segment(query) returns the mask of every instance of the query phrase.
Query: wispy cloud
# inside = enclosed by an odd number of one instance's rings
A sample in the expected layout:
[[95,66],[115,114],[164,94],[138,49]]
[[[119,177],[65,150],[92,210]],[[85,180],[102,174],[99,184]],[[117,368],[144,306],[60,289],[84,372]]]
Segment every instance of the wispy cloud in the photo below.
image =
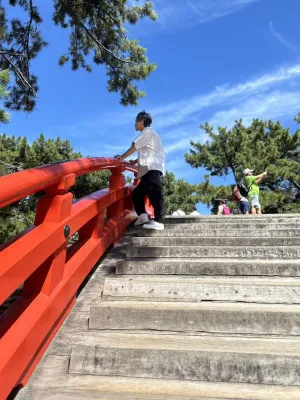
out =
[[[183,153],[189,149],[191,140],[203,142],[206,138],[204,132],[199,129],[199,124],[209,121],[214,127],[221,126],[231,127],[235,120],[242,118],[247,125],[255,117],[265,119],[287,117],[292,118],[300,110],[300,63],[289,66],[279,68],[271,72],[262,74],[244,82],[233,84],[228,83],[209,92],[167,104],[161,104],[154,107],[149,103],[144,105],[146,109],[151,111],[153,118],[153,126],[161,136],[168,156],[173,158],[175,154]],[[59,135],[63,136],[67,133],[68,137],[76,137],[78,145],[85,149],[84,154],[97,155],[111,155],[125,151],[136,134],[133,129],[133,123],[137,110],[133,109],[125,109],[120,117],[119,111],[111,113],[106,113],[84,118],[73,126],[67,126],[56,127],[54,132],[44,132],[50,137]],[[89,131],[89,138],[88,143],[84,134]]]
[[269,28],[270,32],[275,39],[276,39],[282,44],[289,49],[294,52],[297,50],[296,46],[295,46],[290,42],[283,38],[282,34],[281,34],[277,31],[276,30],[274,25],[272,21],[270,21],[269,24]]
[[249,97],[268,92],[276,87],[289,83],[291,80],[295,84],[300,76],[300,63],[292,66],[280,68],[270,73],[264,74],[246,82],[233,85],[226,84],[220,87],[216,87],[213,91],[187,99],[155,108],[152,112],[155,117],[156,122],[155,126],[158,128],[166,128],[184,122],[186,123],[210,108],[216,107],[227,108],[237,103],[245,102]]
[[178,28],[180,26],[193,26],[205,23],[217,19],[221,18],[241,10],[242,8],[262,0],[183,0],[155,0],[155,8],[159,17],[158,21],[163,28],[170,29]]
[[300,63],[292,66],[280,68],[274,71],[235,85],[225,85],[205,94],[162,106],[154,110],[153,114],[156,127],[161,134],[164,142],[167,155],[173,157],[180,152],[183,153],[189,149],[191,140],[202,142],[206,140],[205,133],[199,129],[199,125],[207,121],[216,128],[218,126],[226,126],[230,128],[236,120],[242,118],[245,124],[250,124],[253,118],[270,119],[282,118],[287,116],[291,118],[300,110]]
[[278,119],[282,117],[296,115],[300,108],[300,93],[298,92],[274,91],[262,96],[255,96],[244,103],[236,106],[213,114],[209,120],[210,123],[214,126],[225,126],[229,127],[233,125],[234,121],[241,118],[246,125],[250,124],[254,118],[269,119]]

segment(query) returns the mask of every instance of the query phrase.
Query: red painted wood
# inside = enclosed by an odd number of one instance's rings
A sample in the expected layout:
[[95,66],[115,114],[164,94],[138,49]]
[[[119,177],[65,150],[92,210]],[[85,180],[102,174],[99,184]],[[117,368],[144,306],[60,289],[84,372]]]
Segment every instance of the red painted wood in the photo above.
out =
[[[100,158],[74,160],[20,172],[0,178],[0,208],[42,190],[46,193],[39,201],[36,212],[35,225],[0,247],[0,305],[24,282],[22,297],[12,305],[0,319],[0,399],[5,399],[15,386],[24,385],[52,339],[74,304],[77,290],[90,271],[109,246],[114,243],[124,234],[131,219],[132,202],[131,198],[132,187],[125,186],[123,173],[126,169],[136,174],[136,168],[131,165],[115,159]],[[74,185],[77,176],[102,169],[108,169],[112,172],[108,189],[100,190],[73,203],[73,195],[67,191]],[[78,243],[67,249],[69,237],[80,230]],[[64,234],[66,225],[70,230],[68,237]]]

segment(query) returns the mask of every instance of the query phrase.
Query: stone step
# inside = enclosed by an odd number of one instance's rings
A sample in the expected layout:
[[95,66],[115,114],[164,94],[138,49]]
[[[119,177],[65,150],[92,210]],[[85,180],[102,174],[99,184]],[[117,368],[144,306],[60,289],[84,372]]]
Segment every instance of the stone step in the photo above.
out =
[[299,213],[295,214],[287,214],[259,215],[256,216],[252,215],[245,216],[247,215],[213,216],[197,216],[167,217],[165,219],[165,224],[180,224],[184,223],[189,224],[196,224],[204,222],[207,223],[214,223],[219,222],[234,223],[238,222],[241,223],[245,223],[246,221],[250,221],[255,223],[259,222],[268,223],[300,223],[300,214]]
[[193,230],[197,231],[202,230],[238,230],[238,229],[242,230],[246,229],[251,230],[262,230],[293,229],[300,230],[300,223],[296,223],[292,222],[288,223],[265,223],[255,222],[250,220],[243,222],[235,222],[229,223],[218,221],[220,222],[216,222],[206,223],[206,222],[195,224],[197,223],[164,224],[164,231],[175,230]]
[[212,301],[242,302],[249,303],[273,303],[300,304],[300,278],[258,277],[228,277],[206,276],[199,277],[195,276],[156,276],[136,275],[124,276],[112,276],[106,278],[103,290],[102,298],[106,300],[134,300],[157,301],[168,301],[189,302]]
[[44,369],[38,380],[33,378],[30,384],[21,389],[17,395],[15,400],[91,400],[95,399],[116,400],[271,400],[300,400],[300,388],[296,386],[239,384],[235,383],[221,383],[174,380],[120,377],[110,376],[82,375],[68,374],[69,357],[48,356],[48,368]]
[[137,246],[208,246],[245,246],[249,247],[260,246],[300,246],[300,237],[247,237],[243,236],[239,237],[175,237],[148,237],[132,237],[132,245]]
[[214,302],[186,303],[123,301],[104,301],[97,305],[91,306],[89,322],[89,328],[99,330],[127,330],[185,332],[196,334],[206,332],[212,333],[233,334],[274,335],[300,335],[300,320],[299,305],[265,304],[226,303]]
[[267,238],[271,237],[290,238],[288,237],[295,238],[300,237],[300,224],[298,229],[277,229],[276,227],[270,228],[267,227],[262,229],[245,228],[233,229],[231,227],[211,229],[209,227],[204,229],[193,229],[187,228],[167,229],[160,231],[149,231],[141,229],[137,232],[137,236],[142,237],[229,237],[263,237]]
[[89,341],[84,344],[79,344],[72,347],[69,370],[70,374],[84,374],[106,376],[122,376],[148,378],[219,382],[296,386],[300,385],[299,367],[300,363],[300,341],[295,339],[247,338],[219,336],[195,336],[146,334],[142,335],[130,333],[124,334],[110,332],[109,334],[99,333],[94,344]]
[[283,276],[290,277],[295,276],[300,276],[300,262],[297,260],[280,260],[238,259],[214,259],[202,258],[198,259],[192,258],[188,259],[172,258],[152,259],[154,258],[142,258],[140,259],[118,260],[116,263],[116,274],[127,275],[191,275],[195,276],[200,275],[214,275],[253,276],[259,276],[263,275],[270,276]]
[[211,246],[171,246],[129,246],[126,250],[126,258],[157,258],[161,257],[172,258],[186,258],[184,257],[193,258],[220,258],[259,259],[300,259],[300,246],[247,246],[245,242],[245,246],[233,246],[229,247]]

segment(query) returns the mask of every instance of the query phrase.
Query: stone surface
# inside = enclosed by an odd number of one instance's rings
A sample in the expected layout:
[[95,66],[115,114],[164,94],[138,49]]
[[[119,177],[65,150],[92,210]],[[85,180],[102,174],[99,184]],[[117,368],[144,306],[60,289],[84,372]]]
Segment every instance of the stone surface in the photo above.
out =
[[196,227],[192,229],[188,227],[183,228],[178,226],[172,226],[174,229],[167,228],[162,231],[147,231],[142,229],[136,234],[140,237],[186,237],[184,238],[193,237],[234,237],[238,238],[263,237],[276,237],[293,238],[300,237],[300,223],[297,228],[291,228],[289,227],[277,229],[277,225],[265,225],[262,227],[257,227],[253,229],[246,227],[233,228],[231,225],[223,227],[219,226],[213,229],[209,226],[202,228]]
[[[161,232],[146,232],[141,229],[132,229],[116,248],[109,252],[91,277],[78,298],[76,306],[54,340],[26,388],[18,392],[17,400],[89,399],[126,400],[300,400],[300,261],[300,214],[279,216],[225,216],[168,218],[165,222],[165,230]],[[116,267],[117,275],[112,275]]]
[[203,382],[174,380],[157,380],[141,378],[109,377],[90,375],[84,375],[68,374],[69,357],[49,356],[45,359],[39,374],[30,380],[30,384],[20,391],[17,397],[18,400],[71,400],[83,399],[132,400],[300,400],[300,388],[296,386],[279,386],[244,384]]
[[215,259],[203,258],[164,258],[160,259],[148,258],[141,259],[134,259],[120,260],[116,262],[116,274],[121,275],[174,275],[190,275],[194,276],[201,275],[209,275],[258,276],[263,275],[270,276],[295,277],[300,276],[300,260],[280,260],[276,259],[272,260],[254,259],[223,259],[219,258]]
[[223,247],[219,246],[145,246],[131,246],[126,251],[126,256],[129,258],[148,257],[156,258],[165,257],[169,257],[173,258],[177,257],[210,258],[215,258],[264,259],[300,259],[300,246],[254,246],[250,247],[244,246]]
[[217,277],[163,276],[137,276],[111,277],[107,277],[105,281],[103,293],[103,299],[108,300],[131,300],[166,301],[192,302],[209,301],[246,302],[269,303],[279,303],[300,304],[300,278],[240,277]]
[[111,302],[104,301],[97,305],[92,306],[90,311],[89,328],[100,330],[134,330],[176,332],[188,332],[196,334],[205,332],[212,333],[218,333],[268,335],[300,335],[300,309],[298,305],[227,303],[211,302],[189,303],[117,301]]
[[178,246],[225,246],[227,247],[238,246],[242,247],[246,245],[247,247],[251,248],[255,246],[293,246],[300,246],[300,237],[248,237],[246,240],[245,237],[181,237],[132,237],[132,246],[171,246],[169,247]]
[[74,345],[72,351],[69,369],[69,373],[96,375],[108,375],[163,379],[195,380],[200,381],[262,384],[279,385],[300,385],[299,365],[300,361],[300,348],[299,341],[276,339],[264,339],[228,337],[173,336],[144,334],[141,339],[133,334],[113,334],[107,335],[99,334],[98,342],[93,345]]

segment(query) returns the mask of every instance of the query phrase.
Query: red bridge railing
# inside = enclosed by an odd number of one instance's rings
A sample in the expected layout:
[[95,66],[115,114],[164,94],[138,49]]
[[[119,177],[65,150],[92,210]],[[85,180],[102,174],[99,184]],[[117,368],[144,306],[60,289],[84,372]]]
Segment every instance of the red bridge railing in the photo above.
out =
[[[122,236],[131,220],[132,200],[132,189],[125,185],[123,173],[125,169],[136,173],[136,168],[129,164],[115,159],[101,158],[76,159],[75,160],[49,165],[0,177],[0,209],[38,191],[44,191],[45,195],[39,199],[34,225],[0,247],[0,306],[18,288],[23,284],[22,296],[12,304],[0,319],[0,400],[5,399],[14,387],[24,385],[52,339],[75,303],[77,290],[90,271],[108,247]],[[111,170],[109,188],[93,193],[74,202],[72,193],[68,191],[74,184],[77,176],[105,169]],[[69,238],[78,231],[80,237],[73,245],[69,246]]]

